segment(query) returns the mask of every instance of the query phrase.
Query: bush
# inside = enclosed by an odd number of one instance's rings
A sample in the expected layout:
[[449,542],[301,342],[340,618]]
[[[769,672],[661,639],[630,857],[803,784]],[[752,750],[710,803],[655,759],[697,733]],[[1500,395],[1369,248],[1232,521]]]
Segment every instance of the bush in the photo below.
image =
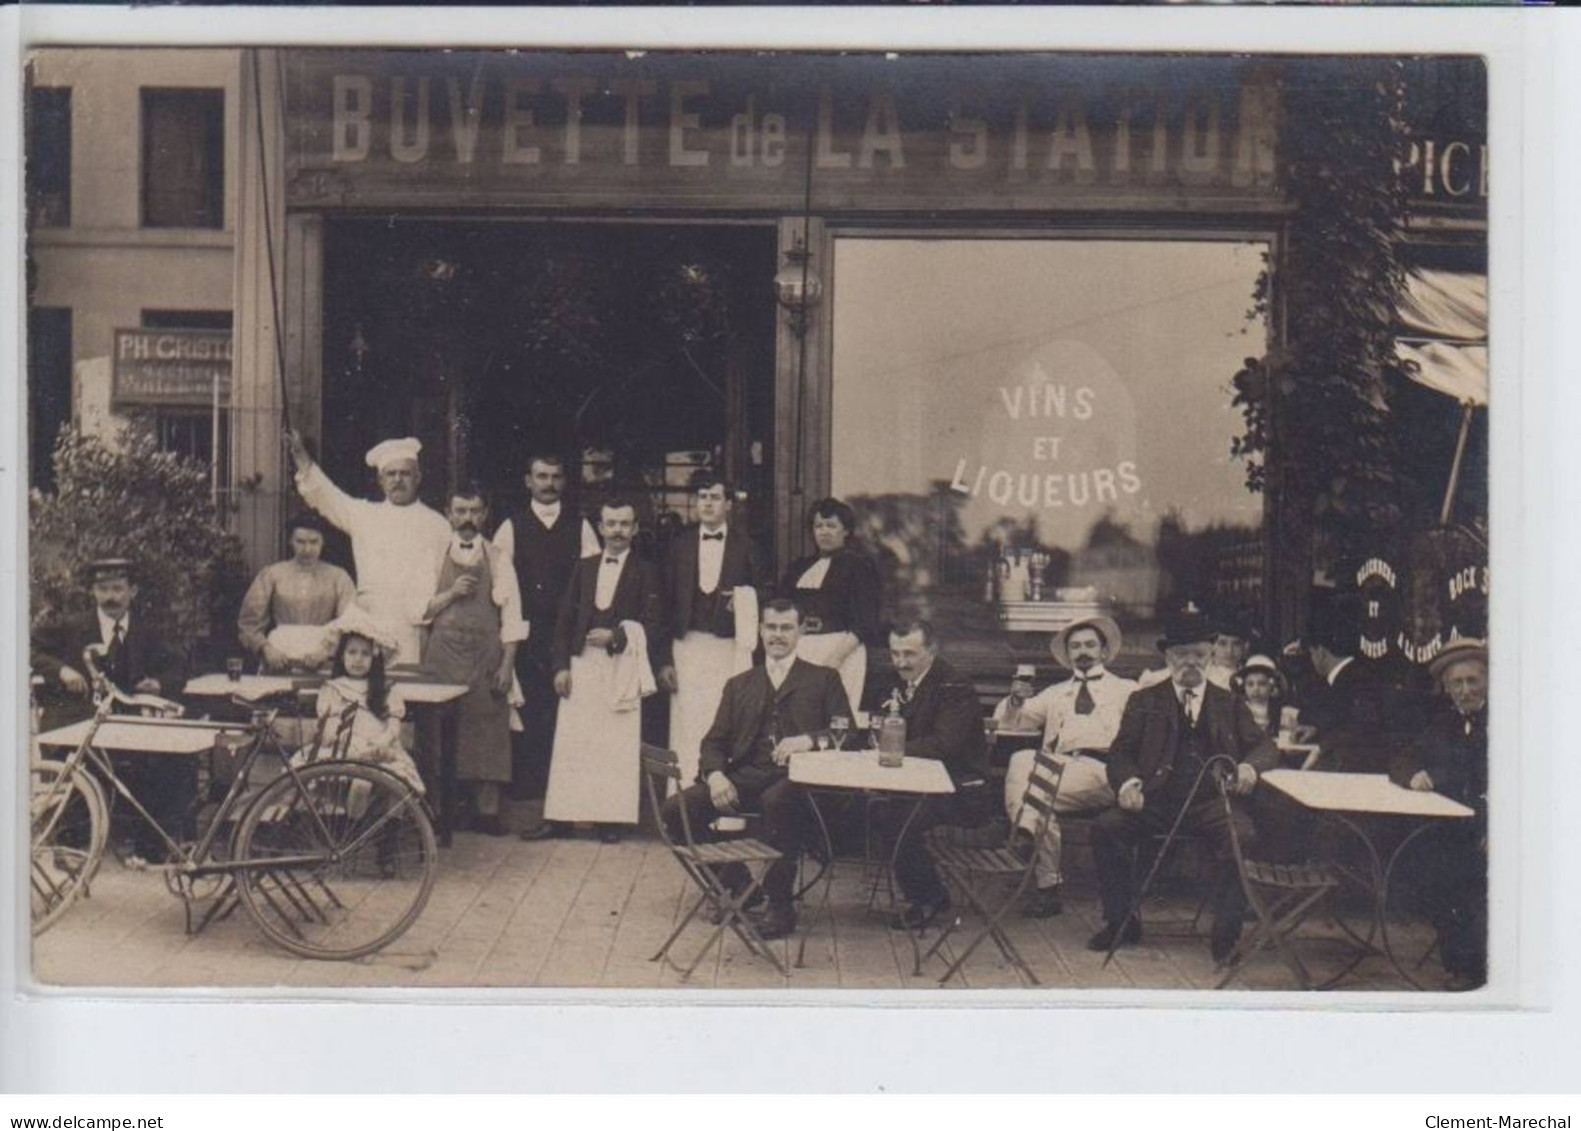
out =
[[30,609],[33,625],[51,624],[92,608],[83,572],[87,562],[106,557],[124,557],[136,562],[138,590],[136,612],[169,641],[205,659],[231,651],[235,614],[246,579],[240,540],[226,528],[210,497],[210,473],[206,464],[162,450],[146,425],[128,425],[112,443],[68,425],[62,429],[53,450],[54,488],[50,493],[34,491],[30,498]]

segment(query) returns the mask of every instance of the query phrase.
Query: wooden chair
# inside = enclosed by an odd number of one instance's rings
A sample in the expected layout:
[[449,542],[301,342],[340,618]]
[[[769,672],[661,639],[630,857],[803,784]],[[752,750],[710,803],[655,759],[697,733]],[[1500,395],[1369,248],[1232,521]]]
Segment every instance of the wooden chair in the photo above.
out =
[[[658,820],[660,834],[666,846],[699,891],[698,898],[650,961],[665,960],[688,979],[709,950],[722,941],[726,928],[734,932],[750,951],[767,959],[782,976],[788,971],[767,941],[763,940],[744,908],[761,886],[767,868],[782,857],[780,850],[751,837],[735,838],[716,843],[699,843],[695,838],[686,807],[680,807],[681,838],[677,841],[662,818],[662,804],[670,783],[682,780],[678,756],[670,750],[644,743],[641,747],[641,766],[648,794]],[[682,933],[706,906],[714,915],[716,926],[689,965],[682,969],[668,954]],[[733,863],[747,868],[750,880],[738,893],[733,893],[720,877],[719,868]]]
[[1246,958],[1257,951],[1272,947],[1296,978],[1303,991],[1314,988],[1313,980],[1294,947],[1291,938],[1322,901],[1336,893],[1340,882],[1336,873],[1326,866],[1309,863],[1268,863],[1248,859],[1243,850],[1225,785],[1215,781],[1229,820],[1231,846],[1238,877],[1257,922],[1253,930],[1240,940],[1233,952],[1226,958],[1218,988],[1224,988],[1240,973]]
[[[991,937],[1005,958],[1033,985],[1041,984],[1001,925],[1006,914],[1017,904],[1034,879],[1037,853],[1052,815],[1063,769],[1048,751],[1039,751],[1016,819],[1011,822],[1008,839],[1002,846],[982,847],[936,840],[929,846],[936,863],[964,893],[969,905],[984,919],[980,929],[939,980],[940,985],[948,984],[983,940]],[[1023,814],[1029,809],[1036,814],[1030,851],[1024,857],[1012,848]],[[964,922],[964,914],[957,914],[923,956],[923,962],[932,957]],[[1008,893],[996,903],[989,903],[989,894],[996,888],[1004,890],[1008,880]]]

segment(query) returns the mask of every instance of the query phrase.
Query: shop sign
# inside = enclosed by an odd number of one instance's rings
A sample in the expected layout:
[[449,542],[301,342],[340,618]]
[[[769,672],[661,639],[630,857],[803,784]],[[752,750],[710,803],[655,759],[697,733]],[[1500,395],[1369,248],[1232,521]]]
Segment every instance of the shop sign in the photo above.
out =
[[214,401],[216,385],[221,402],[229,401],[232,364],[232,335],[224,331],[121,329],[115,332],[112,366],[112,403],[117,405],[208,406]]
[[362,52],[292,52],[287,55],[288,203],[316,207],[465,202],[469,206],[583,204],[800,209],[809,198],[814,208],[1138,208],[1182,210],[1240,204],[1275,206],[1277,91],[1268,71],[1247,60],[1023,55],[1012,58],[757,56]]

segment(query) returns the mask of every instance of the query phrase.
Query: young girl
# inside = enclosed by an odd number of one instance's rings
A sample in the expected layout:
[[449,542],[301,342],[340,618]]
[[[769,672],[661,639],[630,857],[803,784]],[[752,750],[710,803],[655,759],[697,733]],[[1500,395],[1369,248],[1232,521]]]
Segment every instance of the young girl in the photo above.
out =
[[425,789],[415,763],[404,747],[401,736],[405,708],[397,688],[388,683],[385,676],[385,655],[395,653],[398,643],[379,623],[355,606],[326,628],[327,642],[333,646],[332,675],[319,691],[317,702],[318,741],[302,748],[309,761],[340,757],[375,764],[406,781],[420,794]]

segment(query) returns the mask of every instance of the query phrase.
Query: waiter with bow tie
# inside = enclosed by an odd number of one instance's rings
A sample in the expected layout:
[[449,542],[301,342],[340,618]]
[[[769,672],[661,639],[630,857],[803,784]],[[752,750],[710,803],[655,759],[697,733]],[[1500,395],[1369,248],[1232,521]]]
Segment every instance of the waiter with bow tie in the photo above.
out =
[[672,695],[670,714],[670,746],[680,758],[683,785],[692,783],[698,772],[700,743],[712,724],[728,678],[750,669],[758,638],[758,598],[770,576],[760,551],[745,532],[732,524],[733,493],[727,481],[715,471],[701,471],[693,479],[692,488],[699,524],[671,540],[666,560],[665,591],[674,663],[658,671],[659,686]]
[[613,497],[600,508],[600,528],[605,543],[600,554],[580,560],[574,569],[556,620],[553,650],[555,691],[561,698],[544,808],[545,826],[541,836],[559,835],[572,822],[594,822],[604,843],[618,842],[622,826],[636,824],[639,813],[639,762],[641,735],[641,699],[657,690],[652,666],[665,667],[670,660],[661,616],[659,572],[632,550],[639,523],[633,501]]
[[434,595],[425,609],[429,625],[422,661],[424,674],[435,681],[465,684],[469,691],[457,702],[457,779],[472,790],[474,831],[501,836],[500,793],[512,775],[510,728],[515,651],[530,632],[521,615],[517,578],[510,558],[481,534],[489,510],[481,488],[463,485],[452,494],[447,518],[454,533],[439,568]]
[[1023,850],[1036,853],[1036,887],[1022,913],[1028,918],[1044,918],[1059,914],[1063,907],[1060,894],[1062,838],[1056,814],[1101,810],[1115,805],[1115,794],[1108,780],[1106,758],[1136,683],[1106,670],[1105,664],[1118,653],[1123,639],[1117,622],[1104,615],[1075,620],[1054,637],[1050,647],[1055,659],[1074,673],[1070,680],[1052,685],[1033,697],[1021,699],[1014,692],[997,706],[994,716],[1010,728],[1042,728],[1044,745],[1063,769],[1041,845],[1029,843],[1038,821],[1038,811],[1024,804],[1037,752],[1029,748],[1013,753],[1007,768],[1004,799],[1009,820],[1017,823],[1027,839]]

